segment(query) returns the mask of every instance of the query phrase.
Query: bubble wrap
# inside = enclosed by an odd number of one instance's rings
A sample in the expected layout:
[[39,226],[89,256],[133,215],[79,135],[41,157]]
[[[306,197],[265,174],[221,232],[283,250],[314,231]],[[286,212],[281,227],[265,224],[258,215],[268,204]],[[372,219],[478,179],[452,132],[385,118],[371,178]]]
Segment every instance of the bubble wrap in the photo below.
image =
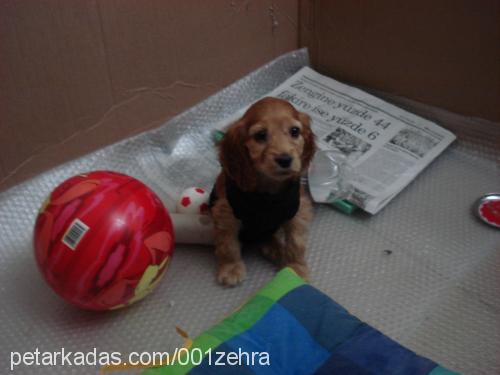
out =
[[[434,162],[381,212],[373,217],[360,213],[352,217],[343,215],[326,206],[316,206],[308,248],[308,259],[314,284],[359,317],[409,348],[452,369],[470,374],[500,373],[500,232],[477,221],[471,212],[471,205],[482,194],[500,189],[500,174],[497,158],[483,157],[492,150],[481,144],[470,144],[459,140]],[[32,230],[37,211],[45,197],[56,185],[74,174],[97,169],[111,169],[132,175],[146,183],[172,208],[179,193],[186,187],[196,185],[209,189],[219,169],[210,133],[214,125],[233,112],[268,92],[309,62],[307,52],[301,50],[282,56],[170,121],[157,129],[113,145],[61,166],[0,194],[0,373],[6,373],[10,364],[10,351],[56,351],[64,348],[68,351],[119,351],[125,356],[131,352],[173,351],[184,343],[173,328],[178,325],[195,337],[236,308],[273,277],[274,268],[256,254],[245,254],[249,277],[240,287],[225,289],[215,283],[215,263],[211,248],[198,246],[178,246],[167,274],[155,291],[142,302],[125,309],[108,313],[96,313],[81,311],[65,303],[50,290],[37,270],[32,251]],[[15,373],[64,374],[97,373],[99,367],[36,367],[18,366]]]

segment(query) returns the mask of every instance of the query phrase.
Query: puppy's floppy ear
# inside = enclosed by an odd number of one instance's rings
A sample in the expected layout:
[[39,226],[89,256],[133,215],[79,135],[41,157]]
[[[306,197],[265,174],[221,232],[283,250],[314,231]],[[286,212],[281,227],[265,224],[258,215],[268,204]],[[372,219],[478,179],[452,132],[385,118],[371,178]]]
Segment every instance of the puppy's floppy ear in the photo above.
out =
[[302,170],[307,170],[316,150],[315,138],[314,134],[311,129],[311,121],[310,117],[306,114],[298,111],[298,119],[303,125],[302,131],[302,135],[304,139],[304,148],[302,154],[301,160],[302,164]]
[[256,184],[256,173],[252,162],[249,156],[247,148],[245,144],[247,136],[246,121],[244,117],[230,127],[224,136],[219,146],[219,157],[224,173],[230,177],[241,189],[245,191],[254,189]]

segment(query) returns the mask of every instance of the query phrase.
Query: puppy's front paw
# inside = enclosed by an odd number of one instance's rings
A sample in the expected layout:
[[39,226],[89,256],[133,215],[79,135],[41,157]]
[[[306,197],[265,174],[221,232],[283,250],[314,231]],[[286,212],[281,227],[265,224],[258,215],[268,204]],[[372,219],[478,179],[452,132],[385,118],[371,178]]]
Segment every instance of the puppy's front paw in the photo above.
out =
[[240,283],[245,279],[246,275],[246,269],[245,264],[241,261],[236,262],[220,264],[218,269],[217,276],[217,281],[221,284],[227,286],[235,286]]

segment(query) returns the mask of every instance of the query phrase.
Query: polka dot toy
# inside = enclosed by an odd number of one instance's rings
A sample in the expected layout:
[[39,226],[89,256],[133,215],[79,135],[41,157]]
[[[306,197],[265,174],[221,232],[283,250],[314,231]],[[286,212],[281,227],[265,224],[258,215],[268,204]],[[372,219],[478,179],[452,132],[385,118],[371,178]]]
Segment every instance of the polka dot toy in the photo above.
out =
[[209,210],[208,202],[209,200],[209,194],[203,189],[199,187],[191,187],[184,190],[181,195],[176,205],[176,212],[182,214],[208,214]]

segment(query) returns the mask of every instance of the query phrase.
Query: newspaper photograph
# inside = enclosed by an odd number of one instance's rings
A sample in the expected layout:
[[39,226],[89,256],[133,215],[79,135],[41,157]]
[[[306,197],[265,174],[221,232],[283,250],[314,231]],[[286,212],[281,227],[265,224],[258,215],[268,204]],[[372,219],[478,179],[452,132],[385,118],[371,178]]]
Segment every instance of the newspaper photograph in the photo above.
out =
[[[452,133],[432,122],[399,108],[363,91],[320,74],[308,67],[304,67],[278,87],[265,96],[271,96],[287,100],[298,110],[308,114],[312,120],[312,129],[316,137],[318,150],[336,150],[344,155],[354,172],[351,182],[354,188],[349,201],[371,214],[377,213],[396,195],[414,179],[425,167],[451,144],[456,137]],[[243,115],[247,107],[242,109],[216,127],[221,130]]]

